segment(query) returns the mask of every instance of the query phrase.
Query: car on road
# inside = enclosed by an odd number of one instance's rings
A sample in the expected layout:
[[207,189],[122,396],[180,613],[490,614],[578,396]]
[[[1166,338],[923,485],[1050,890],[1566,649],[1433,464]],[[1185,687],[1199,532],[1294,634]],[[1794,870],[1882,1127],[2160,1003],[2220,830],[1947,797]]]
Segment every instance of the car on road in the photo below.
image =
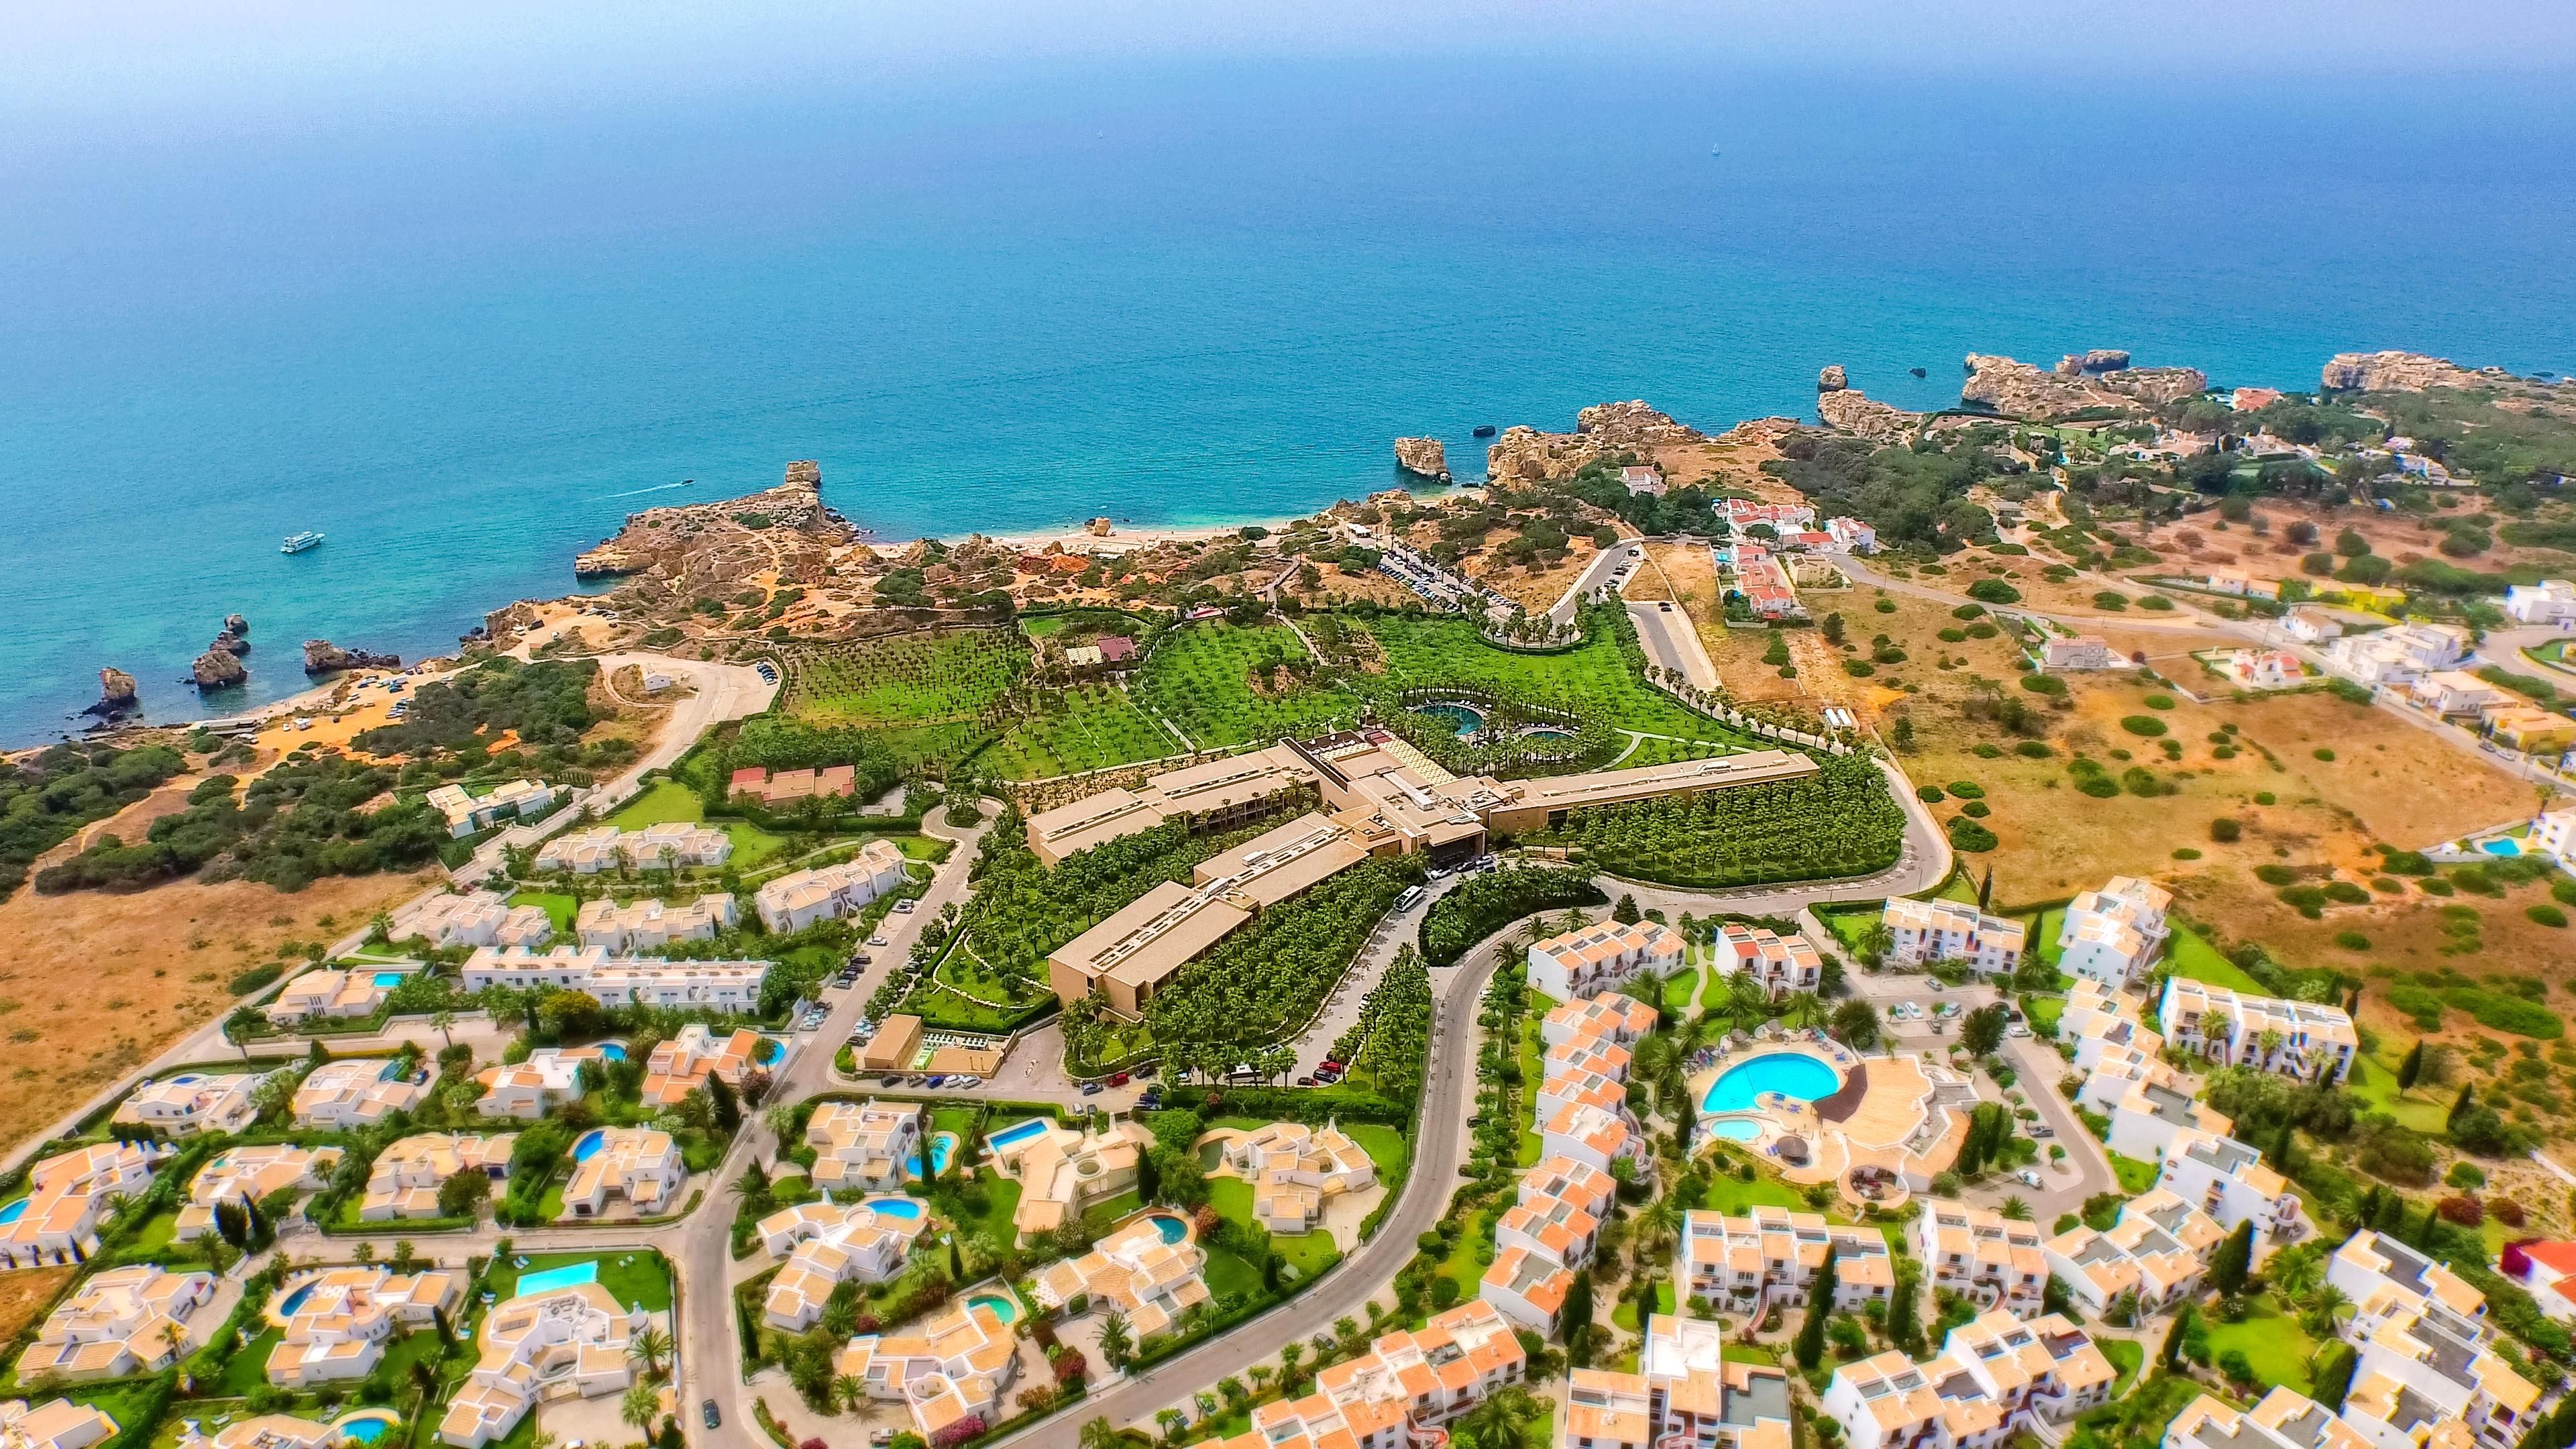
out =
[[1301,1087],[1313,1087],[1319,1084],[1314,1076],[1309,1075],[1299,1077],[1295,1084]]
[[2031,1030],[2026,1024],[2014,1023],[2007,1028],[2007,1036],[2018,1039],[2023,1038],[2030,1038],[2033,1034]]
[[916,903],[913,899],[903,898],[896,901],[892,909],[897,913],[908,914],[914,910]]
[[2028,1135],[2035,1139],[2042,1139],[2053,1138],[2055,1134],[2053,1128],[2045,1124],[2036,1124],[2029,1129]]
[[1112,1075],[1107,1080],[1106,1085],[1113,1088],[1128,1085],[1130,1078],[1128,1073],[1121,1072]]
[[720,1427],[722,1421],[720,1412],[715,1401],[711,1398],[702,1401],[701,1408],[702,1420],[706,1428],[712,1430]]
[[2036,1171],[2025,1170],[2019,1174],[2019,1181],[2030,1188],[2038,1188],[2042,1186],[2042,1179]]
[[883,948],[889,944],[888,940],[881,932],[868,938],[867,944],[872,947]]
[[1658,611],[1666,613],[1672,612],[1673,607],[1671,603],[1667,601],[1658,601]]

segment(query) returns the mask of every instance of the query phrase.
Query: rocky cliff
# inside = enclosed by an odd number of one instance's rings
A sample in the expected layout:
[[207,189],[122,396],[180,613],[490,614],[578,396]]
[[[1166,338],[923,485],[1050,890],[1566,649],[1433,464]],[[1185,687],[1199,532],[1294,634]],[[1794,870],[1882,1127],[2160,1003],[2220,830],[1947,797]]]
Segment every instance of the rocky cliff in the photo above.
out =
[[2520,383],[2520,379],[2498,368],[2470,370],[2445,359],[2400,351],[2383,351],[2372,353],[2345,353],[2334,356],[2323,366],[2321,384],[2326,389],[2373,391],[2421,391],[2437,388],[2466,388]]
[[2075,372],[2045,370],[2009,357],[1971,354],[1964,360],[1968,376],[1960,391],[1963,403],[1984,406],[2003,416],[2037,419],[2061,418],[2092,409],[2141,410],[2141,405],[2162,405],[2206,390],[2206,376],[2193,368],[2117,368],[2096,373],[2085,372],[2093,359],[2126,359],[2126,354],[2106,349],[2067,360],[2077,363]]
[[1831,364],[1820,370],[1817,386],[1819,393],[1828,393],[1840,391],[1849,387],[1848,375],[1844,366],[1840,364]]
[[304,670],[309,675],[365,668],[400,668],[401,661],[398,655],[346,649],[320,638],[303,642]]
[[2122,349],[2093,349],[2085,353],[2065,355],[2057,364],[2056,372],[2063,376],[2098,374],[2126,369],[2130,367],[2131,353]]
[[1453,481],[1445,459],[1445,448],[1442,440],[1426,437],[1396,438],[1393,447],[1397,463],[1411,473],[1445,482]]
[[1573,434],[1548,434],[1526,426],[1509,427],[1488,450],[1488,477],[1495,482],[1526,482],[1567,478],[1607,452],[1624,451],[1646,456],[1658,445],[1704,442],[1705,436],[1638,400],[1588,406],[1578,413],[1578,431]]
[[808,461],[791,463],[779,488],[725,501],[657,508],[630,515],[617,535],[575,559],[575,573],[582,578],[634,576],[651,581],[657,596],[702,597],[732,590],[755,575],[774,571],[780,582],[810,585],[823,579],[832,551],[855,541],[860,531],[821,501],[819,464]]
[[1825,422],[1836,429],[1882,444],[1902,443],[1910,440],[1926,415],[1907,411],[1873,400],[1856,390],[1845,389],[1823,393],[1818,400],[1818,413]]

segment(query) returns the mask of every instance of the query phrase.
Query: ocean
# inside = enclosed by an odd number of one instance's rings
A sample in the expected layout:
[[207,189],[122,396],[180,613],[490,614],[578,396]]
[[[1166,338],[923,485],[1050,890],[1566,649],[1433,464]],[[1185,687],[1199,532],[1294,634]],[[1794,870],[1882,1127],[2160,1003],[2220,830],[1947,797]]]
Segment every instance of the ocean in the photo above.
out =
[[[1475,425],[1568,427],[1583,404],[1639,396],[1699,427],[1812,410],[1816,370],[1838,361],[1868,394],[1911,408],[1952,402],[1967,351],[2044,361],[2095,345],[2204,368],[2219,382],[2308,387],[2333,351],[2399,346],[2527,371],[2576,371],[2575,146],[2568,99],[2544,86],[2409,80],[2402,100],[2251,78],[2048,81],[2042,73],[1923,79],[1688,71],[1582,61],[1128,66],[579,107],[51,143],[0,167],[0,494],[18,542],[0,580],[0,741],[32,744],[73,728],[102,664],[134,672],[155,720],[231,711],[301,689],[300,640],[431,655],[504,602],[572,591],[571,559],[639,508],[770,487],[790,459],[820,459],[828,501],[884,537],[1053,528],[1093,515],[1188,524],[1291,514],[1393,484],[1392,437],[1440,435],[1461,478],[1482,472]],[[252,621],[251,685],[202,703],[179,680],[229,612]],[[278,539],[310,528],[329,542],[290,558]]]

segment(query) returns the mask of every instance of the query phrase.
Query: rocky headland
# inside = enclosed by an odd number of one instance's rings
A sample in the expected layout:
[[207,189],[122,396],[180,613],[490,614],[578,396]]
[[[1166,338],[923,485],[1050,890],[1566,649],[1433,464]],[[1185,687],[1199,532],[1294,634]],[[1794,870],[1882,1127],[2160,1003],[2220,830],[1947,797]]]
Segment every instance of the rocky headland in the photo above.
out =
[[1963,403],[2014,417],[2049,421],[2099,409],[2121,412],[2136,411],[2140,404],[2159,406],[2206,391],[2209,381],[2201,371],[2186,367],[2135,368],[2126,366],[2128,354],[2109,348],[2067,358],[2056,370],[2048,370],[2004,356],[1971,354],[1964,360],[1968,376],[1960,389]]
[[1902,443],[1910,440],[1924,419],[1924,414],[1906,411],[1869,398],[1858,390],[1845,388],[1823,392],[1818,399],[1818,413],[1824,422],[1838,430],[1881,444]]
[[1610,452],[1622,451],[1644,456],[1663,445],[1706,442],[1706,436],[1639,400],[1592,405],[1579,411],[1575,434],[1549,434],[1521,424],[1508,428],[1488,449],[1488,477],[1495,482],[1542,481],[1569,477],[1589,463]]
[[341,648],[326,639],[312,639],[303,642],[304,670],[307,674],[322,674],[362,668],[401,668],[399,655]]
[[820,580],[832,549],[857,540],[859,530],[821,501],[819,463],[802,460],[789,464],[780,487],[725,501],[654,508],[629,516],[616,536],[576,557],[575,574],[582,579],[649,576],[671,590],[695,593],[701,584],[727,582],[773,568],[781,579],[808,584]]

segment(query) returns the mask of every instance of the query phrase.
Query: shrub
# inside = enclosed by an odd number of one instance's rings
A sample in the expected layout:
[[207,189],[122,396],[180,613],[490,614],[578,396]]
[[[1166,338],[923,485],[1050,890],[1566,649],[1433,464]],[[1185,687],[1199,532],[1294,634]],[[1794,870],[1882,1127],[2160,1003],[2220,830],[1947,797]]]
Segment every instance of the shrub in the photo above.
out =
[[2235,843],[2241,838],[2242,830],[2240,822],[2230,817],[2219,817],[2211,821],[2209,831],[2211,839],[2217,843]]
[[1953,781],[1948,784],[1947,789],[1953,795],[1963,799],[1979,799],[1985,795],[1984,789],[1972,782],[1966,781]]
[[2271,792],[2265,791],[2256,793],[2253,797],[2253,802],[2259,806],[2270,806],[2276,804],[2276,796]]
[[1846,658],[1841,663],[1849,676],[1857,678],[1866,678],[1874,674],[1876,668],[1871,662],[1855,658]]
[[2127,608],[2129,601],[2126,595],[2106,590],[2096,592],[2092,597],[2092,606],[2105,611],[2123,611]]
[[2370,938],[2363,933],[2347,930],[2336,934],[2334,941],[2340,948],[2356,952],[2369,950],[2371,946]]
[[1989,742],[1981,742],[1972,748],[1971,753],[1980,758],[1989,759],[2000,758],[2004,752],[2001,747]]
[[2316,760],[2323,762],[2332,762],[2337,758],[2335,750],[2328,748],[2318,748],[2313,753]]
[[1953,849],[1965,853],[1981,853],[1994,850],[1999,843],[1998,838],[1983,825],[1964,816],[1955,816],[1947,822],[1947,833]]
[[2047,758],[2051,752],[2049,745],[2040,740],[2022,740],[2015,745],[2015,752],[2027,758],[2038,759]]
[[2151,594],[2138,599],[2137,605],[2140,609],[2150,611],[2171,611],[2175,606],[2172,600],[2164,596]]
[[[1984,800],[1969,800],[1962,807],[1962,813],[1970,818],[1983,819],[1991,814],[1991,808]],[[2534,909],[2549,909],[2545,907],[2537,907]]]
[[2041,674],[2026,674],[2020,680],[2022,688],[2031,692],[2051,696],[2065,696],[2069,690],[2064,681],[2053,676]]
[[1968,627],[1966,631],[1970,638],[1980,640],[1992,639],[2000,632],[1994,624],[1982,621]]
[[2145,696],[2142,702],[2148,707],[2159,711],[2170,710],[2176,707],[2176,702],[2171,696],[2159,693]]
[[2534,904],[2526,909],[2526,917],[2538,925],[2554,929],[2563,929],[2569,924],[2569,918],[2566,912],[2557,906],[2548,904]]
[[2020,601],[2022,596],[2016,588],[1998,578],[1985,578],[1971,584],[1965,591],[1970,598],[1989,604],[2010,604]]
[[2298,879],[2297,872],[2288,866],[2277,863],[2266,863],[2256,867],[2254,873],[2257,879],[2267,885],[2278,887],[2290,885]]
[[233,977],[228,984],[228,988],[234,995],[245,995],[258,991],[276,981],[283,972],[283,965],[273,963],[246,970]]
[[2326,896],[2333,901],[2344,904],[2367,904],[2370,898],[2368,891],[2357,883],[2343,880],[2333,880],[2324,887]]
[[1985,614],[1985,609],[1977,604],[1960,605],[1952,611],[1953,617],[1963,621],[1976,620]]
[[1878,613],[1893,613],[1897,611],[1897,607],[1893,600],[1883,598],[1876,601],[1873,607]]
[[2484,1206],[2475,1196],[2466,1194],[2444,1196],[2437,1204],[2437,1211],[2444,1220],[2470,1227],[2482,1225],[2485,1215]]
[[2449,897],[2455,894],[2455,887],[2449,881],[2436,877],[2428,877],[2418,882],[2419,888],[2426,893],[2439,897]]
[[2472,1162],[2462,1160],[2454,1163],[2443,1178],[2445,1184],[2456,1189],[2469,1190],[2484,1186],[2487,1179],[2486,1173]]
[[2161,720],[2151,716],[2134,715],[2123,718],[2121,722],[2123,729],[2134,735],[2147,738],[2162,736],[2168,733],[2168,726]]
[[1944,643],[1956,643],[1965,642],[1968,636],[1965,630],[1955,627],[1945,627],[1937,631],[1937,637]]
[[1928,784],[1917,786],[1917,797],[1925,803],[1939,803],[1946,798],[1945,793],[1940,786]]
[[2171,854],[2171,858],[2180,861],[2188,861],[2201,859],[2204,853],[2199,850],[2191,847],[2177,847]]
[[2326,899],[2324,891],[2316,886],[2301,885],[2288,887],[2275,893],[2283,903],[2295,908],[2303,917],[2310,919],[2320,918]]

